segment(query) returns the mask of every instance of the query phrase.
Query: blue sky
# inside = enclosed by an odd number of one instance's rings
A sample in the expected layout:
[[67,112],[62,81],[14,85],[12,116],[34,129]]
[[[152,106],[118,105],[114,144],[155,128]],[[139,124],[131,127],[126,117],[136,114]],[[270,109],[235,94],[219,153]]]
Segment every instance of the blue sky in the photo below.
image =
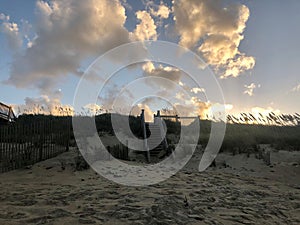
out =
[[[233,106],[232,112],[249,112],[255,108],[278,110],[283,113],[292,113],[300,111],[300,104],[298,99],[300,94],[300,78],[299,74],[300,50],[300,32],[299,28],[300,14],[300,2],[296,0],[282,1],[277,0],[255,1],[235,1],[227,0],[215,5],[222,11],[226,6],[234,12],[244,9],[240,5],[244,5],[250,10],[250,15],[245,24],[246,26],[243,30],[244,39],[239,42],[237,48],[240,54],[234,55],[235,59],[241,55],[255,58],[255,65],[248,69],[240,69],[238,75],[221,79],[221,71],[214,71],[223,90],[226,103]],[[28,40],[33,42],[33,49],[43,50],[51,47],[51,32],[56,32],[50,30],[48,34],[42,33],[40,17],[37,16],[37,0],[2,0],[0,4],[0,14],[2,14],[0,38],[0,84],[1,94],[0,101],[9,104],[25,104],[25,97],[33,100],[38,98],[42,95],[46,95],[50,98],[57,98],[63,104],[72,104],[75,90],[79,80],[79,76],[74,69],[74,62],[68,62],[71,66],[62,68],[58,72],[54,72],[53,76],[47,74],[47,84],[40,70],[38,74],[35,67],[27,73],[16,73],[26,68],[28,62],[15,55],[26,57]],[[207,31],[203,30],[204,35],[189,47],[189,41],[183,42],[184,34],[187,39],[193,36],[198,24],[205,27],[206,17],[210,15],[215,16],[214,12],[200,12],[199,21],[193,21],[194,27],[190,34],[182,33],[188,30],[191,23],[187,18],[180,17],[183,9],[189,10],[188,1],[177,1],[181,9],[172,11],[172,1],[142,1],[129,0],[119,2],[119,5],[109,5],[112,3],[106,3],[105,7],[111,7],[112,12],[116,9],[120,10],[120,17],[114,18],[113,14],[108,14],[103,18],[113,21],[114,27],[109,35],[110,39],[114,39],[120,34],[120,38],[113,43],[113,48],[119,42],[124,32],[124,42],[136,40],[148,40],[143,36],[146,32],[142,28],[140,34],[135,30],[140,21],[137,17],[137,11],[144,12],[144,22],[149,24],[151,18],[154,22],[156,27],[155,32],[149,39],[165,40],[185,45],[204,58],[207,62],[211,61],[211,68],[219,67],[224,70],[228,69],[228,65],[218,63],[218,58],[214,58],[211,53],[205,58],[202,54],[206,51],[217,51],[213,45],[200,52],[198,48],[205,44],[205,39],[215,32],[215,36],[220,36],[219,29],[227,24],[215,23],[216,29]],[[80,62],[80,69],[84,71],[96,57],[102,55],[107,50],[105,46],[109,45],[106,39],[103,45],[93,44],[100,48],[92,51],[87,43],[73,52],[70,50],[71,54],[76,54],[76,51],[82,51],[86,53],[75,62]],[[22,42],[22,46],[14,48],[8,44],[12,36],[3,28],[5,23],[10,25],[14,23],[18,25],[18,34]],[[116,83],[124,83],[129,75],[134,73],[138,76],[143,76],[147,73],[141,67],[121,72],[117,77]],[[165,5],[170,10],[168,18],[162,18],[155,14],[161,5]],[[93,8],[93,4],[102,4],[101,0],[87,1]],[[126,22],[122,25],[122,9],[125,9]],[[166,72],[166,70],[156,68],[148,73]],[[233,21],[228,19],[228,23],[238,24],[236,17],[230,17]],[[235,30],[229,30],[226,37],[231,38]],[[62,0],[72,6],[74,0]],[[52,0],[48,0],[45,4],[51,7]],[[41,18],[48,19],[52,17],[43,14]],[[80,45],[79,39],[73,38],[75,43]],[[61,11],[52,9],[52,15]],[[102,23],[97,20],[97,26],[101,27]],[[6,80],[11,78],[12,82],[6,84]],[[49,40],[50,45],[45,44],[45,40]],[[175,14],[178,21],[172,20]],[[53,26],[59,26],[57,20]],[[212,10],[207,3],[207,10]],[[26,27],[31,27],[27,33]],[[17,72],[11,72],[13,67]],[[32,77],[27,74],[37,74]],[[201,2],[207,2],[200,0],[195,6]],[[15,83],[14,79],[21,79]],[[75,4],[74,7],[83,7]],[[236,3],[238,7],[231,6]],[[25,33],[29,39],[24,38]],[[9,15],[9,19],[3,17]],[[226,60],[232,60],[229,56]],[[154,67],[160,67],[156,63]],[[55,93],[59,92],[59,98]],[[52,83],[49,87],[44,86]],[[27,81],[22,83],[22,79]],[[56,61],[53,65],[57,65]],[[48,71],[44,71],[46,75]]]

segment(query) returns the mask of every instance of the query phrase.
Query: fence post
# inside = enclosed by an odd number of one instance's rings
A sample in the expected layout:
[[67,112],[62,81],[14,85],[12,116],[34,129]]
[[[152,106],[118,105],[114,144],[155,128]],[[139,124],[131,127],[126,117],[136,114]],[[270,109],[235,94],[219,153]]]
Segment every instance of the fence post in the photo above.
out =
[[[145,119],[144,110],[143,108],[140,116],[141,120],[141,128],[143,132],[144,145],[144,149],[146,152],[146,158],[148,163],[150,163],[150,154],[149,147],[147,141],[147,135],[146,128]],[[158,117],[159,115],[159,111],[158,111],[157,115]]]
[[21,156],[20,145],[21,141],[19,133],[18,125],[16,124],[14,124],[15,142],[14,140],[15,146],[15,150],[17,154],[16,161],[17,159],[17,168],[21,168],[22,166],[21,160]]
[[10,170],[13,170],[14,168],[14,162],[13,164],[14,160],[13,162],[14,158],[14,155],[12,147],[11,139],[12,131],[11,133],[11,128],[8,124],[7,126],[8,130],[8,143],[9,147],[10,161]]
[[43,140],[42,136],[41,121],[38,125],[38,129],[39,127],[38,131],[40,132],[39,137],[39,161],[42,161],[43,159]]
[[0,141],[1,139],[0,144],[0,172],[4,172],[2,170],[3,165],[2,156],[2,142],[1,144],[2,138],[2,133],[1,124],[0,126]]
[[66,141],[66,151],[69,151],[69,147],[70,137],[70,125],[71,125],[69,121],[69,119],[67,116],[67,132],[66,136],[67,134]]

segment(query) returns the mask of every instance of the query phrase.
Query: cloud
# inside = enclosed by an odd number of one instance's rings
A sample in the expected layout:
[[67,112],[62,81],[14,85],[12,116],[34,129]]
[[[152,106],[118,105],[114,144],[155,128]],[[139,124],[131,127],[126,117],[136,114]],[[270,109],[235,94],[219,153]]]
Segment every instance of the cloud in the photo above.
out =
[[170,14],[170,9],[165,5],[161,2],[161,4],[157,6],[154,7],[157,9],[151,8],[150,9],[151,15],[152,15],[159,18],[164,19],[168,19]]
[[230,111],[235,107],[231,104],[225,104],[225,109],[228,111]]
[[151,74],[155,69],[155,68],[154,64],[150,61],[146,62],[142,67],[143,71],[149,74]]
[[52,89],[55,84],[63,77],[69,74],[81,75],[82,73],[79,69],[82,61],[88,57],[94,56],[102,53],[119,45],[130,41],[129,33],[124,26],[126,20],[125,9],[118,1],[104,0],[88,0],[84,1],[70,0],[51,0],[50,2],[46,1],[37,1],[36,6],[36,10],[37,24],[35,28],[36,32],[36,38],[25,51],[25,52],[16,56],[12,63],[10,76],[8,82],[17,87],[38,87],[42,92],[46,92]]
[[[213,114],[212,110],[222,112],[221,108],[221,104],[207,102],[203,101],[197,97],[192,97],[187,93],[192,93],[196,94],[201,93],[205,93],[205,88],[196,87],[192,88],[183,83],[181,80],[184,74],[183,72],[176,68],[162,65],[161,64],[157,65],[149,61],[142,66],[143,71],[145,76],[162,77],[175,83],[171,85],[163,79],[159,80],[153,80],[147,81],[149,86],[153,86],[162,90],[160,93],[168,99],[171,95],[176,102],[173,106],[176,110],[176,111],[168,109],[170,110],[166,113],[176,114],[180,111],[180,116],[199,116],[202,118],[212,119],[215,114]],[[226,104],[223,108],[228,111],[232,109],[233,105]],[[185,92],[181,92],[183,88]]]
[[43,95],[39,97],[35,98],[28,98],[30,97],[25,98],[25,104],[21,105],[15,105],[13,106],[14,110],[17,114],[42,114],[46,115],[63,116],[70,116],[74,115],[74,110],[72,106],[68,105],[63,105],[60,100],[59,94],[58,92],[56,97],[54,96],[50,97],[46,95]]
[[134,36],[133,39],[141,41],[150,40],[157,40],[157,35],[156,28],[157,28],[153,19],[150,14],[146,11],[138,11],[137,13],[136,11],[136,16],[139,21],[139,22],[136,26],[136,28],[133,33]]
[[23,42],[22,40],[22,36],[20,32],[18,24],[15,23],[10,21],[10,17],[2,13],[0,15],[0,32],[2,32],[5,36],[8,42],[8,46],[9,46],[11,50],[16,51],[14,50],[19,50],[22,46]]
[[21,27],[20,31],[23,37],[23,41],[26,45],[27,48],[33,47],[32,46],[34,42],[37,37],[33,29],[33,25],[29,23],[30,22],[24,19],[21,19],[20,26]]
[[185,104],[179,103],[175,103],[173,107],[174,107],[175,110],[176,108],[176,112],[179,113],[179,116],[197,116],[198,114],[197,115],[197,110],[196,105],[192,104]]
[[237,77],[239,76],[241,72],[252,69],[255,65],[255,59],[252,57],[247,56],[243,55],[240,55],[238,58],[229,60],[226,66],[227,68],[221,78],[233,77]]
[[254,89],[256,89],[258,87],[259,89],[260,85],[260,84],[257,86],[256,84],[252,83],[249,85],[245,85],[243,86],[247,89],[244,91],[244,94],[246,94],[250,96],[253,96],[254,94]]
[[201,119],[207,118],[209,117],[210,111],[212,104],[208,102],[204,102],[197,99],[194,99],[194,104],[197,108],[197,115],[199,115]]
[[84,106],[84,109],[86,109],[88,114],[89,115],[93,115],[91,116],[101,114],[104,110],[103,111],[103,107],[101,107],[101,106],[94,103],[91,103]]
[[195,94],[201,93],[205,93],[205,89],[203,88],[193,88],[189,91]]
[[174,104],[174,106],[177,112],[173,113],[175,114],[179,112],[179,116],[198,116],[198,115],[202,118],[206,117],[206,115],[211,105],[209,102],[204,102],[199,99],[195,97],[191,97],[190,99],[187,99],[180,95],[179,96],[178,94],[177,99],[181,101]]
[[[226,118],[223,114],[233,109],[233,105],[229,104],[224,105],[217,103],[212,103],[208,101],[203,101],[196,97],[186,96],[183,92],[178,92],[173,96],[172,105],[166,106],[168,108],[162,109],[156,109],[162,111],[162,114],[171,115],[187,116],[194,117],[199,116],[203,119],[212,119],[217,120]],[[129,110],[131,115],[135,116],[140,115],[142,109],[145,109],[146,121],[152,121],[154,112],[150,106],[157,107],[155,98],[146,98],[140,103],[134,106]],[[169,89],[165,94],[165,96],[170,95]],[[188,125],[194,119],[187,121]],[[124,107],[129,107],[129,104],[125,104]],[[163,91],[159,92],[163,95]],[[126,100],[122,101],[126,103]],[[128,109],[125,110],[128,112]]]
[[180,70],[174,67],[166,66],[161,65],[161,64],[157,66],[156,68],[152,62],[149,61],[142,66],[144,67],[142,67],[145,73],[145,75],[150,76],[160,77],[168,79],[177,83],[179,83],[180,79],[182,76],[182,74]]
[[300,90],[300,84],[299,84],[291,90],[294,92],[299,92]]
[[243,32],[246,27],[246,23],[250,14],[249,10],[245,5],[239,4],[233,4],[225,6],[220,0],[211,1],[207,0],[175,0],[173,6],[175,25],[177,31],[180,36],[180,44],[185,47],[198,50],[200,54],[204,57],[209,64],[215,67],[215,70],[219,72],[223,78],[232,76],[235,77],[239,75],[246,70],[252,69],[255,64],[255,58],[248,56],[246,56],[239,51],[239,46],[244,37]]
[[231,104],[227,104],[215,103],[208,101],[202,101],[198,98],[196,97],[192,97],[191,102],[196,109],[196,115],[199,115],[201,119],[206,119],[217,120],[223,120],[226,118],[226,114],[233,109],[234,106]]
[[[202,101],[196,97],[192,97],[189,101],[184,101],[178,102],[174,104],[172,109],[166,108],[168,109],[163,109],[163,114],[170,115],[176,115],[186,117],[184,116],[191,117],[195,117],[200,116],[201,119],[206,119],[218,121],[221,120],[225,120],[227,113],[233,109],[233,105],[229,104],[212,103],[208,101]],[[193,119],[185,122],[186,126],[187,125],[194,120]],[[179,96],[178,100],[182,100],[180,96]]]
[[152,79],[148,80],[148,84],[152,86],[155,85],[155,87],[163,89],[167,89],[169,90],[175,88],[177,83],[179,85],[180,80],[183,74],[180,70],[174,67],[167,66],[161,65],[156,66],[151,62],[149,61],[143,65],[142,68],[144,72],[144,76],[148,77],[152,77],[163,78],[165,79]]
[[134,116],[139,116],[141,113],[142,109],[146,110],[145,111],[145,121],[149,122],[152,121],[153,121],[153,115],[154,113],[148,105],[144,103],[140,103],[140,104],[135,105],[131,110],[130,114]]
[[10,17],[2,13],[0,13],[0,20],[9,21],[10,19]]

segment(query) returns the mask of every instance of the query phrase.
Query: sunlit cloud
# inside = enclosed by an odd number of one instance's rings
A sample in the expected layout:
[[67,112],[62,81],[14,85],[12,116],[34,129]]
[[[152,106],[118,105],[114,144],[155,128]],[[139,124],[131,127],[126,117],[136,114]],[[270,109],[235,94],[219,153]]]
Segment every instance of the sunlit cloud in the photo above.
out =
[[30,97],[25,98],[25,104],[19,105],[15,105],[13,106],[14,110],[14,112],[18,114],[18,115],[22,114],[43,115],[64,116],[73,116],[74,114],[74,110],[72,106],[62,104],[59,97],[51,97],[44,95],[42,95],[42,96],[34,98],[28,98]]
[[88,104],[83,107],[85,112],[86,112],[87,115],[91,115],[91,116],[100,114],[104,112],[104,111],[103,107],[94,103],[89,103],[91,104]]
[[151,85],[156,85],[156,87],[167,88],[167,89],[171,88],[175,88],[178,83],[179,85],[180,79],[181,79],[183,75],[181,71],[177,68],[169,66],[165,66],[160,64],[159,65],[155,65],[151,62],[149,61],[143,65],[142,68],[144,72],[144,76],[148,77],[152,77],[163,78],[165,79],[151,79],[147,82],[149,83],[150,81]]
[[201,93],[205,93],[205,89],[203,88],[192,88],[190,91],[195,94]]
[[[202,57],[220,78],[238,77],[255,67],[256,59],[251,55],[246,54],[241,47],[250,14],[249,8],[243,4],[239,3],[231,4],[231,1],[188,0],[160,1],[142,1],[145,7],[141,8],[141,3],[135,5],[134,1],[120,0],[37,0],[34,12],[35,19],[30,17],[30,23],[24,19],[14,21],[18,16],[0,13],[0,32],[6,41],[5,43],[11,51],[11,58],[4,59],[2,64],[8,64],[4,68],[4,83],[12,85],[18,88],[22,88],[38,90],[38,98],[25,98],[25,104],[18,106],[23,112],[26,108],[26,113],[46,113],[58,115],[63,111],[56,111],[55,105],[63,109],[70,106],[61,103],[61,97],[53,95],[53,91],[63,82],[69,81],[69,75],[81,77],[85,66],[94,58],[122,44],[137,41],[165,39],[173,41],[192,50]],[[159,82],[157,78],[144,85],[148,89],[161,90],[162,96],[170,96],[176,101],[176,105],[188,116],[199,115],[203,118],[212,118],[211,110],[225,108],[226,112],[243,108],[233,102],[224,105],[210,102],[206,102],[205,94],[209,87],[192,85],[184,73],[175,67],[157,63],[148,62],[142,65],[142,73],[139,67],[137,76],[160,78],[165,78],[166,82]],[[93,114],[108,112],[112,112],[112,104],[117,95],[116,86],[112,86],[111,90],[107,89],[100,105],[90,104],[82,107],[83,111]],[[241,83],[245,79],[236,79],[245,96],[260,97],[258,91],[261,86],[257,83]],[[252,109],[246,107],[251,114],[268,116],[271,112],[280,113],[276,109],[265,107],[256,107]],[[296,86],[282,87],[287,95],[300,92],[300,83]],[[152,113],[149,104],[143,103],[136,107],[136,113],[143,107],[147,110],[147,114],[152,117]],[[231,84],[238,84],[230,81],[219,81],[231,88]],[[124,53],[123,57],[132,57],[133,53]],[[141,44],[144,56],[147,51],[146,47]],[[120,81],[126,80],[126,76],[120,77]],[[236,99],[229,94],[228,100]],[[116,61],[112,60],[111,63],[118,63],[118,55]],[[94,74],[98,78],[102,74]],[[130,102],[124,101],[124,105]]]
[[157,28],[153,19],[150,14],[146,11],[138,11],[137,13],[136,11],[136,16],[139,21],[139,22],[136,26],[136,28],[134,32],[133,33],[134,36],[131,38],[133,39],[141,41],[150,40],[157,40],[157,35],[156,28]]
[[253,96],[254,95],[254,91],[256,88],[260,88],[261,86],[260,84],[256,85],[255,83],[251,83],[250,85],[245,85],[243,86],[247,89],[244,91],[244,95],[245,94],[249,96]]
[[[89,57],[101,54],[119,45],[130,41],[130,34],[124,26],[126,20],[125,9],[119,1],[101,0],[88,0],[84,1],[70,0],[52,0],[50,1],[37,1],[36,6],[36,18],[37,22],[34,28],[36,32],[36,38],[30,42],[28,48],[21,54],[17,54],[14,58],[11,67],[10,77],[7,82],[19,88],[26,88],[31,87],[38,88],[42,93],[47,94],[63,78],[71,74],[81,76],[82,72],[80,69],[82,61]],[[17,33],[17,26],[13,25],[11,30]]]
[[235,107],[231,104],[225,104],[225,109],[228,113],[230,111]]
[[148,105],[144,103],[142,103],[135,105],[131,110],[130,115],[137,116],[138,116],[141,114],[142,108],[144,111],[145,121],[149,122],[153,122],[153,115],[154,113]]
[[9,48],[14,51],[16,50],[19,50],[22,46],[23,42],[22,37],[18,24],[10,21],[10,16],[0,13],[0,32],[4,34],[7,40]]
[[250,15],[250,11],[245,5],[239,4],[231,4],[224,7],[223,2],[219,1],[195,0],[175,0],[173,5],[174,17],[177,32],[180,36],[180,44],[188,48],[197,49],[204,57],[208,64],[212,65],[222,78],[231,77],[236,77],[245,71],[253,68],[255,64],[255,60],[252,56],[247,56],[239,51],[239,45],[244,38],[243,33],[246,27],[246,23]]
[[233,77],[237,77],[243,72],[252,69],[255,65],[255,61],[254,57],[242,55],[241,55],[237,58],[228,60],[228,62],[226,66],[227,67],[224,73],[221,77],[222,78]]
[[150,9],[151,15],[156,16],[154,17],[158,17],[162,19],[168,19],[170,14],[170,8],[169,10],[168,6],[164,5],[162,1],[161,4],[157,6],[151,7]]
[[291,90],[294,92],[300,92],[300,84],[299,84]]

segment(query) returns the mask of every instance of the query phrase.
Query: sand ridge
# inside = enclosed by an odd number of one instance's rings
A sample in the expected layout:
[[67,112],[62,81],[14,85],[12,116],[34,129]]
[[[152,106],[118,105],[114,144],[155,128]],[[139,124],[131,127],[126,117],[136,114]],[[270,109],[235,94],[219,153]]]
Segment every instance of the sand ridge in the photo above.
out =
[[[100,176],[90,169],[85,171],[73,171],[68,163],[76,152],[72,150],[57,157],[37,164],[30,168],[14,171],[0,175],[1,181],[0,186],[1,190],[0,205],[0,224],[300,224],[300,185],[296,182],[287,183],[278,176],[269,176],[269,174],[278,173],[283,169],[285,174],[291,174],[293,168],[297,173],[290,177],[284,176],[290,180],[299,180],[299,167],[289,162],[286,167],[281,163],[270,168],[261,164],[259,170],[269,170],[264,173],[260,173],[252,168],[247,168],[247,164],[235,165],[235,157],[245,157],[240,155],[233,157],[221,155],[217,157],[217,166],[225,158],[228,165],[224,169],[221,165],[216,168],[211,168],[202,173],[196,171],[197,160],[201,157],[196,155],[185,168],[169,179],[158,184],[146,187],[129,187],[116,184]],[[67,164],[66,169],[62,170],[60,160],[65,160]]]

